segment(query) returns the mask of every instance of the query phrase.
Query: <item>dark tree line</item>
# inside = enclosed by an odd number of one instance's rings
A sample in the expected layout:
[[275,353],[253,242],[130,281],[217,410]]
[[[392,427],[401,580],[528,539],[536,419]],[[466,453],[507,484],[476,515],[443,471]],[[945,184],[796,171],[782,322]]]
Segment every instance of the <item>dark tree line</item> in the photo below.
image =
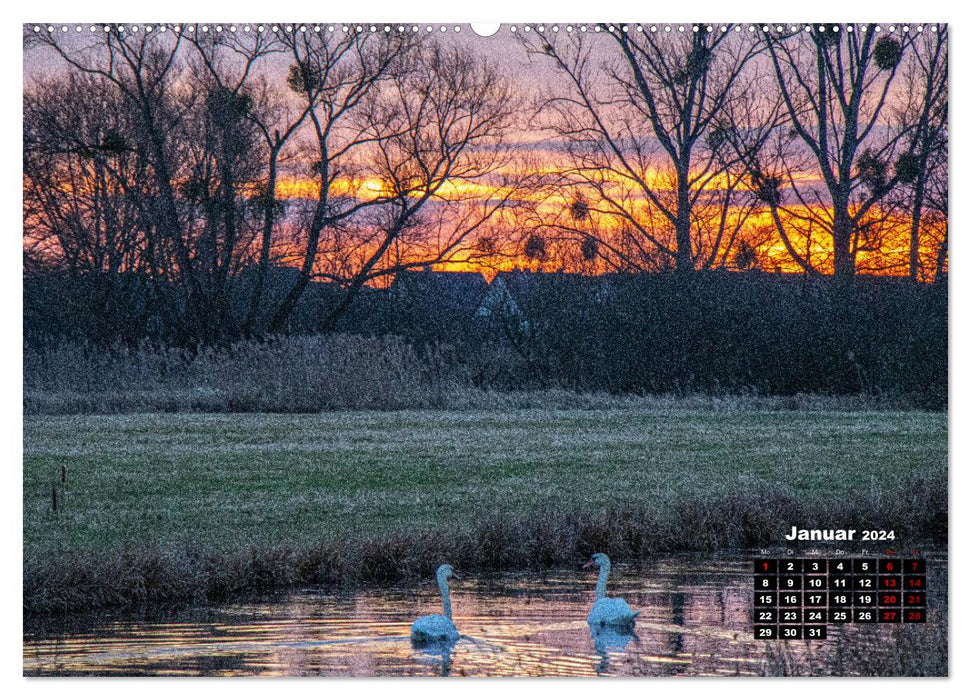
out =
[[948,352],[947,285],[915,285],[901,277],[860,276],[849,289],[830,276],[778,275],[759,272],[699,271],[687,278],[674,273],[612,274],[598,276],[522,273],[503,277],[509,296],[486,297],[481,306],[490,310],[486,316],[450,306],[444,293],[430,294],[406,307],[363,310],[356,317],[371,329],[403,335],[423,345],[450,344],[480,387],[507,390],[558,387],[584,392],[645,393],[689,392],[784,395],[807,394],[861,394],[939,410],[947,404]]

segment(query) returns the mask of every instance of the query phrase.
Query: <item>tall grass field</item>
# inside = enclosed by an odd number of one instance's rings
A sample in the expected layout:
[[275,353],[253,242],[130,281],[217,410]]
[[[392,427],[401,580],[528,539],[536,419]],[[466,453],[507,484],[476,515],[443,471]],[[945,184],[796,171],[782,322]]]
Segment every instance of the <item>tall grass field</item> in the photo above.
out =
[[945,544],[947,523],[946,414],[915,411],[760,410],[710,404],[700,409],[689,403],[645,408],[351,411],[312,414],[163,414],[26,416],[24,424],[24,604],[26,614],[160,603],[227,599],[244,593],[293,584],[377,582],[429,575],[441,558],[471,570],[566,565],[600,548],[619,557],[650,556],[651,552],[747,548],[779,544],[792,526],[896,528],[901,542]]

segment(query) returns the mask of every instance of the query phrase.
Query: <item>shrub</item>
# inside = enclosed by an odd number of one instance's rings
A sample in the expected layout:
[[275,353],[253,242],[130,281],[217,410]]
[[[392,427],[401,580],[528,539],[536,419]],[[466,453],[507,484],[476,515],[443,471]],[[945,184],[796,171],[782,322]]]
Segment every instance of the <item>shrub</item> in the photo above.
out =
[[63,342],[47,346],[24,348],[25,410],[29,413],[160,411],[308,412],[339,409],[389,409],[442,406],[453,386],[461,383],[461,374],[446,348],[436,346],[420,349],[397,337],[328,336],[274,337],[265,342],[243,341],[224,349],[206,348],[194,353],[144,342],[132,348],[119,343],[106,349],[89,343]]

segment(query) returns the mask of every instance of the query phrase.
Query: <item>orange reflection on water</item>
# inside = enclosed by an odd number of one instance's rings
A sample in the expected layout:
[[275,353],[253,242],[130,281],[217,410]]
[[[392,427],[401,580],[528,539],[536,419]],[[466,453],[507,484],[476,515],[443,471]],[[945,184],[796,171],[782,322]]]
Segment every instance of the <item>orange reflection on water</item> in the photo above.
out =
[[[465,580],[453,585],[454,620],[463,636],[455,645],[417,649],[410,643],[409,630],[413,617],[441,610],[435,585],[332,594],[307,589],[269,601],[187,611],[166,619],[105,622],[67,630],[26,632],[23,657],[25,675],[164,675],[405,676],[428,675],[479,676],[587,676],[756,675],[763,669],[767,644],[753,640],[751,558],[700,560],[669,556],[635,571],[616,565],[609,592],[624,597],[640,612],[634,635],[613,634],[593,637],[585,621],[593,596],[593,575],[572,571]],[[799,642],[787,649],[796,654],[822,651],[840,635],[840,627],[831,625],[829,642]]]

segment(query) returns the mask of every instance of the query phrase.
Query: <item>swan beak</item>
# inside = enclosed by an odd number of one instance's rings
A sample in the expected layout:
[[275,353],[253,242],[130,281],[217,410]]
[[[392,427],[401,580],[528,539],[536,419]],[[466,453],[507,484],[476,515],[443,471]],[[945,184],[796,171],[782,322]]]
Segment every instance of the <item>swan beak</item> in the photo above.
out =
[[592,558],[591,559],[586,562],[586,563],[582,565],[582,568],[585,569],[590,568],[594,566],[594,562]]

